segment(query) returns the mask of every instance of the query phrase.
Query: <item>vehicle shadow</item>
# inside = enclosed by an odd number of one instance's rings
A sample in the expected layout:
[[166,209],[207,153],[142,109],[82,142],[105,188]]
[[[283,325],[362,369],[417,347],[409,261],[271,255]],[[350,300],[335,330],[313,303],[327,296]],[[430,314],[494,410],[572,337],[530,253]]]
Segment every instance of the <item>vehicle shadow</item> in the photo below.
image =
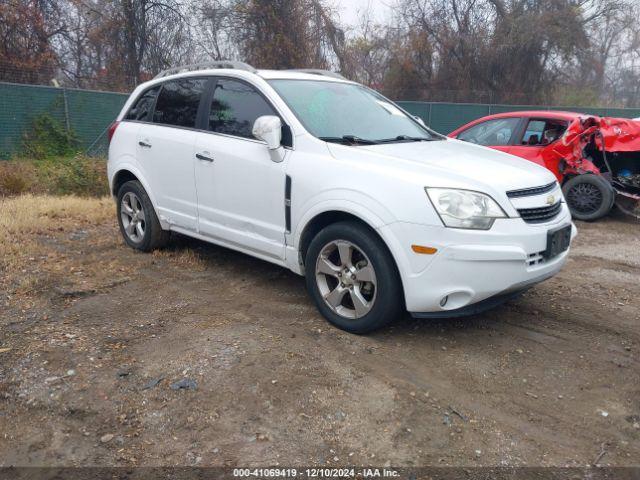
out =
[[[310,308],[310,319],[321,329],[329,325],[316,309],[311,298],[307,293],[304,277],[297,275],[285,268],[237,251],[179,234],[173,234],[170,243],[164,250],[176,254],[189,253],[194,255],[204,266],[206,270],[224,271],[225,275],[233,277],[251,277],[253,283],[258,285],[261,290],[258,294],[263,299],[276,298],[280,299],[284,297],[289,301]],[[466,332],[480,333],[500,328],[505,319],[526,316],[528,322],[533,314],[527,310],[531,303],[521,296],[486,312],[459,318],[441,319],[415,319],[408,312],[388,326],[367,336],[381,342],[392,341],[405,336],[424,336],[428,337]]]

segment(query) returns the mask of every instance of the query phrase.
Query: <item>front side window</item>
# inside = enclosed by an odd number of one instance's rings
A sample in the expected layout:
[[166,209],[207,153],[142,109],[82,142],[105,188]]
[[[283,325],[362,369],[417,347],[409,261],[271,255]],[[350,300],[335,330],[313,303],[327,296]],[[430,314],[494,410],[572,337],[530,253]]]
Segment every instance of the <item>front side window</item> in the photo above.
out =
[[374,143],[385,142],[419,140],[433,140],[442,138],[420,125],[391,102],[374,91],[360,85],[348,83],[317,80],[292,80],[278,79],[269,82],[287,104],[300,121],[311,134],[326,141],[357,143],[363,141]]
[[156,86],[145,91],[131,107],[125,118],[127,120],[146,121],[151,120],[150,117],[160,86]]
[[277,114],[267,101],[252,87],[244,82],[228,79],[219,79],[216,84],[208,120],[208,129],[214,132],[246,138],[254,138],[252,131],[255,120],[261,116]]
[[178,80],[172,81],[163,84],[158,98],[153,116],[153,122],[161,124],[193,128],[196,126],[196,119],[201,96],[204,91],[207,80],[200,78],[186,78]]
[[565,122],[554,120],[549,120],[531,119],[529,121],[521,142],[522,145],[537,146],[544,146],[552,143],[562,136],[567,128],[567,123]]
[[509,144],[514,133],[519,123],[520,118],[505,118],[499,119],[489,120],[476,125],[460,133],[457,137],[460,140],[485,146],[505,146]]

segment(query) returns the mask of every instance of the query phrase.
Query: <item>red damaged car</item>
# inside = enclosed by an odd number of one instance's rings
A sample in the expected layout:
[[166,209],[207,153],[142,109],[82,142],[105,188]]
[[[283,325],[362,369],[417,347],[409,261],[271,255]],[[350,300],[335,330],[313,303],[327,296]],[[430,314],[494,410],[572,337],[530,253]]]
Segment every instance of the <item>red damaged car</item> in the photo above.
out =
[[640,217],[640,122],[626,119],[591,116],[578,113],[554,111],[519,111],[486,116],[465,125],[450,133],[449,137],[486,146],[512,154],[542,165],[554,173],[561,184],[565,198],[574,218],[582,220],[595,220],[607,214],[615,203],[625,212]]

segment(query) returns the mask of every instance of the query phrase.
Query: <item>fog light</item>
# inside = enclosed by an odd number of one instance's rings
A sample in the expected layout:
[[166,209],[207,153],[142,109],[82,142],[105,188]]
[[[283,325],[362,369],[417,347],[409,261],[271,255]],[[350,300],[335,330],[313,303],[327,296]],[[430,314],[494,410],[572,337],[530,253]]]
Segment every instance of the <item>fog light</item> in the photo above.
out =
[[445,307],[447,303],[449,297],[448,295],[444,297],[440,300],[440,305],[441,307]]

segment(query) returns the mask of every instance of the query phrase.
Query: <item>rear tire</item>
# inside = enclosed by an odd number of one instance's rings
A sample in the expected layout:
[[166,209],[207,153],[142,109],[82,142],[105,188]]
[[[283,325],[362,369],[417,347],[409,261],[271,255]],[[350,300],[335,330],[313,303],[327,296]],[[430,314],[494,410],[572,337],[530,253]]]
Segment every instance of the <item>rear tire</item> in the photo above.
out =
[[162,229],[150,199],[140,182],[132,180],[125,183],[120,187],[117,196],[117,216],[121,233],[126,243],[131,247],[141,251],[148,252],[166,245],[171,233]]
[[403,309],[403,291],[400,278],[394,260],[382,240],[367,227],[356,222],[340,222],[328,226],[319,232],[311,242],[306,255],[305,264],[307,287],[318,309],[328,321],[339,328],[351,333],[360,334],[367,333],[381,328],[401,316]]
[[604,178],[599,175],[593,174],[583,174],[571,178],[563,185],[562,190],[573,217],[578,220],[589,221],[596,220],[608,214],[612,207],[615,201],[615,192],[613,188]]

